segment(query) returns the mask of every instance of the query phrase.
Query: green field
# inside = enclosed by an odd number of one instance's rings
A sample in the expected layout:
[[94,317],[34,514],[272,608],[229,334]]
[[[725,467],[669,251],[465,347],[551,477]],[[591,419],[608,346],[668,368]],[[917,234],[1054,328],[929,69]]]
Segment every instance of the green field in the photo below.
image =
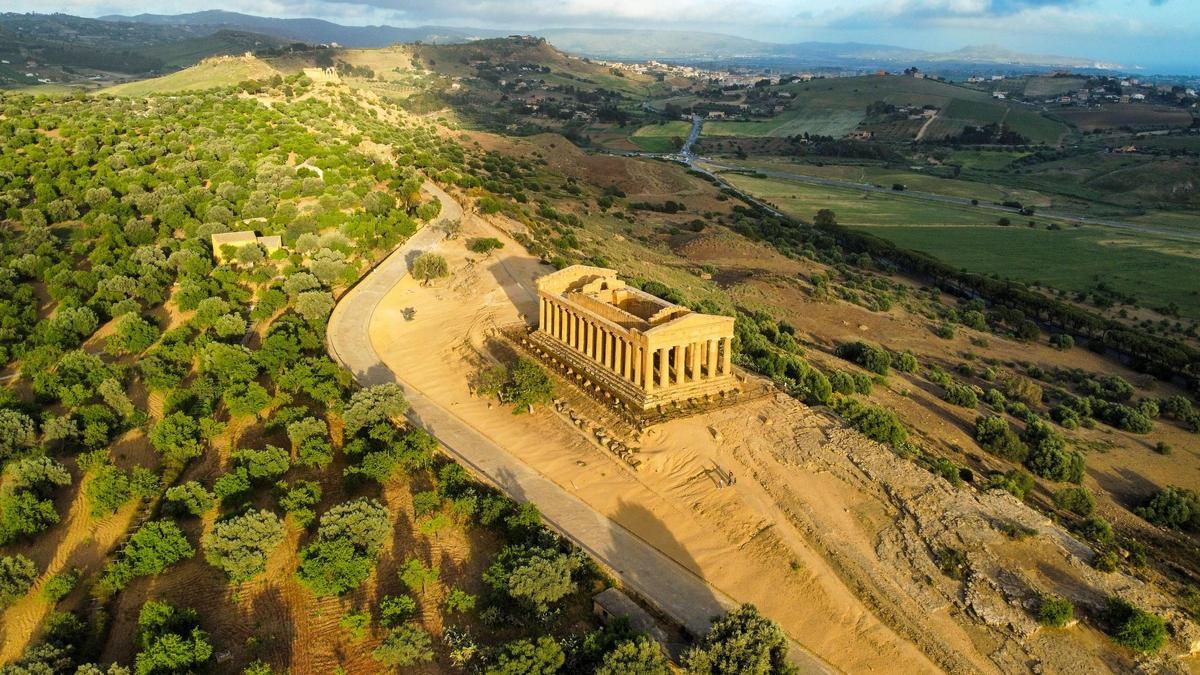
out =
[[890,168],[877,165],[865,165],[809,164],[781,161],[747,161],[739,164],[754,168],[787,172],[803,175],[872,184],[887,187],[899,182],[911,190],[990,202],[1002,202],[1013,198],[1025,204],[1049,206],[1051,202],[1049,197],[1030,190],[1006,188],[992,184],[936,176],[918,171]]
[[991,171],[996,171],[1005,169],[1014,161],[1029,154],[1020,152],[973,150],[956,150],[951,155],[949,163],[959,165],[966,169],[971,169]]
[[722,121],[706,122],[703,134],[711,136],[762,137],[787,137],[804,134],[840,137],[846,135],[860,123],[865,115],[865,110],[829,108],[817,101],[797,101],[788,109],[769,120],[744,122],[734,121]]
[[677,151],[690,132],[692,124],[682,121],[672,121],[661,124],[651,124],[640,127],[629,137],[631,141],[640,148],[648,152],[667,153]]
[[[933,138],[957,134],[968,124],[977,126],[1002,122],[1035,142],[1054,144],[1068,130],[1065,125],[1014,105],[993,99],[987,92],[930,80],[893,76],[863,76],[814,80],[803,83],[791,83],[775,88],[793,94],[795,98],[785,111],[768,120],[747,122],[717,121],[706,123],[704,133],[709,136],[786,137],[805,133],[838,137],[846,135],[864,120],[867,105],[878,100],[900,106],[916,106],[933,105],[943,111],[930,127],[926,136]],[[920,125],[890,125],[876,129],[884,140],[910,140]],[[912,132],[902,138],[894,138],[907,130]]]
[[908,249],[924,251],[944,261],[972,271],[1043,284],[1071,291],[1088,290],[1101,281],[1151,307],[1174,302],[1185,317],[1200,318],[1200,260],[1193,244],[1155,235],[1093,226],[1079,228],[1067,226],[1057,231],[1016,225],[1005,227],[995,225],[1000,214],[975,208],[936,204],[908,198],[731,174],[725,176],[729,182],[793,215],[810,221],[818,209],[832,209],[843,226],[868,231]]

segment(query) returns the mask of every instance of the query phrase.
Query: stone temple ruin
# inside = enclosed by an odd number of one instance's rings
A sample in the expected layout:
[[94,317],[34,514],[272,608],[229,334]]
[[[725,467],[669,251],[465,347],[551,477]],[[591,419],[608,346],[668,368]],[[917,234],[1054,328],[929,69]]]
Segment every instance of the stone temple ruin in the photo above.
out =
[[576,264],[538,279],[539,317],[538,327],[528,337],[529,341],[568,375],[592,385],[629,412],[640,414],[731,400],[739,392],[739,381],[732,369],[732,343],[735,318],[697,313],[630,286],[618,279],[615,270]]

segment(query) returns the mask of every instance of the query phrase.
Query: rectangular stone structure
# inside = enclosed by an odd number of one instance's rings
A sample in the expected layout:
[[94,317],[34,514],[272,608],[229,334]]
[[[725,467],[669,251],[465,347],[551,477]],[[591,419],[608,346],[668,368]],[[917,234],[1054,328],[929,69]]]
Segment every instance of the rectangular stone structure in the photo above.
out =
[[[538,325],[531,337],[576,373],[580,373],[635,411],[647,411],[676,403],[709,401],[736,393],[739,387],[732,368],[733,317],[703,314],[664,300],[620,281],[615,270],[576,264],[537,279],[539,306]],[[563,324],[579,331],[562,329]]]

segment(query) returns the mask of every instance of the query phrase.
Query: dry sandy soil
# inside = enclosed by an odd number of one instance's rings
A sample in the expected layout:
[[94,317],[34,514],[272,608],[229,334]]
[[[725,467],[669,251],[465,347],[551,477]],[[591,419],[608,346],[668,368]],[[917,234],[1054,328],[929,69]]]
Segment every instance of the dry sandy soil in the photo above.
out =
[[[1037,513],[1008,496],[956,489],[815,411],[784,397],[767,397],[719,411],[655,426],[638,439],[590,399],[560,382],[559,393],[592,420],[641,448],[642,466],[634,472],[549,407],[524,416],[471,394],[471,376],[491,352],[495,329],[525,320],[535,309],[532,278],[548,269],[524,253],[505,233],[512,221],[474,217],[465,220],[463,238],[438,245],[454,274],[428,288],[406,278],[384,299],[373,319],[370,338],[385,362],[406,380],[504,448],[739,601],[755,603],[809,650],[846,672],[986,672],[1024,670],[1038,662],[1055,671],[1080,666],[1090,671],[1129,667],[1128,658],[1098,647],[1107,639],[1085,624],[1049,635],[1037,629],[1027,610],[1038,591],[1059,592],[1088,607],[1117,589],[1167,613],[1169,601],[1124,575],[1098,575],[1086,562],[1091,552]],[[947,548],[966,551],[972,571],[962,583],[940,574],[932,552]],[[507,246],[489,259],[467,254],[463,243],[472,236],[500,236]],[[997,532],[997,523],[1018,522],[1040,534],[1019,542]],[[708,471],[716,464],[740,477],[735,486],[719,489]],[[778,265],[759,250],[746,255]],[[405,322],[402,311],[415,309],[415,320]]]

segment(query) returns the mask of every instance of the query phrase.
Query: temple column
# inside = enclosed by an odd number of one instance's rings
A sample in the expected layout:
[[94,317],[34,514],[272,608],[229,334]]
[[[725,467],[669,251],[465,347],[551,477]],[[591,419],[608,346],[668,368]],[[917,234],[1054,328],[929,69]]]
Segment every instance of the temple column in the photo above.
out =
[[674,378],[674,382],[677,386],[683,383],[683,349],[682,345],[675,345],[672,349],[672,367]]
[[705,355],[705,366],[704,366],[706,378],[712,378],[715,374],[716,353],[715,342],[712,338],[706,340]]
[[698,361],[699,343],[693,342],[688,347],[688,359],[689,381],[694,382],[700,380],[698,369]]
[[574,317],[564,308],[560,308],[560,327],[561,337],[568,347],[574,348],[575,331],[574,328]]
[[647,392],[653,392],[654,388],[652,362],[652,356],[648,346],[640,347],[640,358],[635,364],[636,373],[635,376],[635,382]]
[[557,339],[564,342],[566,341],[565,328],[565,323],[563,319],[563,315],[562,308],[557,306],[557,304],[551,304],[551,313],[553,325],[553,336]]
[[732,351],[731,338],[721,338],[724,346],[722,369],[722,375],[730,375],[732,372],[731,367]]
[[620,363],[619,344],[617,334],[610,332],[609,335],[609,343],[610,351],[608,359],[610,369],[617,373],[620,373]]
[[628,380],[632,378],[632,368],[633,362],[631,345],[628,341],[622,340],[623,363],[622,370],[622,377]]

